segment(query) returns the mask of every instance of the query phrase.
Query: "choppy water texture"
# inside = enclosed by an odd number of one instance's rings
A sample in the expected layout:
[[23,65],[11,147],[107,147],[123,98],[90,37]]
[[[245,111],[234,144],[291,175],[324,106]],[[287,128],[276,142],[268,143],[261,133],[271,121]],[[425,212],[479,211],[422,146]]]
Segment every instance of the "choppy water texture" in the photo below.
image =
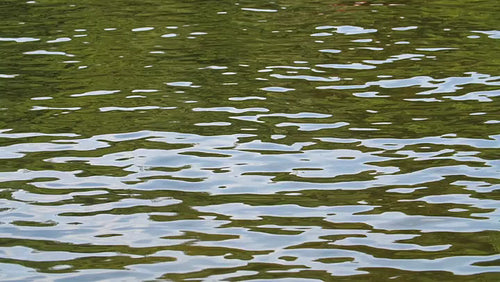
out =
[[493,281],[500,278],[500,125],[500,23],[498,1],[294,1],[61,1],[57,0],[1,1],[0,5],[0,281],[97,281],[101,280],[246,281],[420,280]]

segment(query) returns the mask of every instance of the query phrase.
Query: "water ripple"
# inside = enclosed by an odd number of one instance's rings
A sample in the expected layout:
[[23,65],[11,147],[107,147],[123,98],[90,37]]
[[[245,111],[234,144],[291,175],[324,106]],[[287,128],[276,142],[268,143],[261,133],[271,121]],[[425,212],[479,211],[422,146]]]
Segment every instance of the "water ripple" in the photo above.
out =
[[1,103],[0,112],[0,281],[207,280],[295,281],[366,280],[462,280],[495,281],[499,272],[499,154],[500,140],[498,106],[500,79],[498,71],[498,18],[493,1],[443,1],[433,3],[343,2],[320,1],[306,4],[295,1],[249,3],[156,1],[131,5],[103,2],[98,5],[86,1],[65,5],[35,1],[0,5]]

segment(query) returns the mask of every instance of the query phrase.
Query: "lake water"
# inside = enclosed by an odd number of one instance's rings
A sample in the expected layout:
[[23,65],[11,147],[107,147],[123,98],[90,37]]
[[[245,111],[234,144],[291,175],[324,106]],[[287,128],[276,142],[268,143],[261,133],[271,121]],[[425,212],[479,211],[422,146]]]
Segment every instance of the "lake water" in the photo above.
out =
[[7,0],[0,2],[0,277],[1,281],[249,281],[389,281],[494,281],[500,278],[500,14],[497,1],[296,1],[63,1],[55,0],[19,1]]

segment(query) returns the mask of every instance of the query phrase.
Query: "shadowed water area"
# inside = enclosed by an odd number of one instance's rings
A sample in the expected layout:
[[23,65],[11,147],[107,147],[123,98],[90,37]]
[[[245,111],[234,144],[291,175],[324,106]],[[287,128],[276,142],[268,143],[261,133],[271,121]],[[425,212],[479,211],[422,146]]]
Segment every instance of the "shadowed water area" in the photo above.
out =
[[189,281],[383,281],[391,279],[398,281],[494,281],[500,277],[500,22],[498,1],[295,1],[60,1],[56,0],[18,1],[0,1],[0,281],[133,281],[144,280]]

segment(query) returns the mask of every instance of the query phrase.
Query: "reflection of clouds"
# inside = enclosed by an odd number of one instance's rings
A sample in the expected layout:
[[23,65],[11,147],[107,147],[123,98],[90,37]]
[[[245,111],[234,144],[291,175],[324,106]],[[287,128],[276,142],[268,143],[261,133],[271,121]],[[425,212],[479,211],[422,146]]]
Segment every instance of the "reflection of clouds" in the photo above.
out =
[[377,32],[377,29],[366,29],[362,27],[356,26],[345,25],[341,26],[332,26],[326,25],[324,26],[319,26],[315,28],[318,30],[334,30],[332,31],[339,34],[350,35],[371,33],[373,33]]
[[488,230],[493,231],[498,230],[499,225],[496,220],[475,219],[446,216],[433,216],[407,215],[401,212],[385,212],[380,214],[360,215],[334,215],[326,217],[328,221],[338,223],[362,223],[370,225],[375,229],[379,229],[391,231],[400,230],[418,230],[425,233],[430,232],[480,232]]
[[500,39],[500,30],[491,30],[487,31],[473,31],[471,32],[484,34],[488,35],[489,38],[496,39]]
[[[409,78],[395,79],[384,79],[376,81],[367,82],[362,85],[324,85],[315,87],[318,89],[334,89],[338,90],[359,89],[367,88],[376,86],[387,89],[402,89],[416,86],[420,88],[431,88],[433,89],[417,92],[416,95],[425,95],[451,93],[457,93],[468,85],[480,84],[490,86],[498,86],[498,77],[476,73],[469,73],[471,76],[457,77],[451,77],[440,79],[433,78],[428,76],[418,76]],[[478,91],[470,92],[457,96],[441,96],[443,98],[460,101],[461,100],[473,100],[481,102],[492,102],[491,97],[498,97],[500,92],[497,90],[490,90],[488,91]],[[422,55],[402,55],[400,56],[394,56],[387,60],[376,61],[364,61],[372,63],[387,63],[398,60]],[[413,101],[427,100],[432,101],[443,101],[436,98],[420,98],[417,96],[414,98],[406,98],[406,100]],[[321,67],[330,67],[335,68],[338,66],[334,65],[321,65]],[[352,64],[347,66],[358,67],[363,64]],[[275,78],[287,78],[284,76],[274,75]]]
[[[468,194],[427,195],[421,192],[430,190],[426,184],[442,180],[449,175],[459,175],[479,179],[495,174],[495,161],[481,159],[476,153],[485,148],[494,148],[498,143],[498,135],[491,139],[459,138],[454,134],[410,139],[382,138],[365,139],[322,137],[286,144],[252,140],[255,135],[245,134],[207,136],[174,132],[146,131],[99,135],[84,139],[74,134],[3,133],[2,137],[13,140],[27,138],[63,138],[51,142],[23,143],[2,147],[6,152],[22,154],[51,150],[56,155],[44,161],[55,164],[83,164],[93,167],[110,167],[127,172],[125,176],[78,176],[84,170],[62,171],[52,170],[1,172],[1,181],[30,181],[34,187],[71,191],[56,195],[39,195],[36,191],[18,190],[12,193],[12,200],[5,201],[2,222],[26,221],[58,223],[50,227],[32,227],[9,224],[2,228],[2,236],[71,243],[81,246],[127,246],[140,249],[156,248],[149,257],[175,257],[177,261],[128,266],[135,269],[155,269],[160,272],[183,273],[209,268],[236,268],[245,266],[249,261],[231,258],[232,253],[243,252],[252,263],[277,263],[301,269],[323,270],[334,275],[351,275],[363,273],[359,267],[380,267],[411,271],[445,271],[466,275],[497,270],[496,266],[478,266],[473,263],[496,260],[499,256],[448,256],[430,259],[426,258],[449,250],[454,247],[445,241],[433,244],[420,244],[417,238],[436,232],[470,233],[498,230],[496,201],[476,198]],[[476,209],[473,218],[462,217],[469,209],[448,209],[451,214],[444,216],[431,216],[383,210],[387,204],[361,194],[379,189],[381,194],[372,191],[370,195],[383,198],[386,185],[393,185],[386,191],[405,198],[394,200],[403,204],[421,203],[430,206],[446,204],[450,207],[470,207]],[[117,254],[104,251],[52,251],[34,252],[32,247],[9,247],[10,257],[34,261],[84,259],[90,256],[111,257]],[[457,161],[485,162],[489,167],[450,166],[432,167],[401,173],[396,163],[391,163],[396,157],[382,156],[387,150],[413,162],[451,158]],[[278,125],[309,125],[313,129],[323,123],[314,123],[314,119],[328,120],[333,115],[310,112],[293,113],[259,113],[252,117],[263,122],[279,119]],[[177,145],[173,148],[140,148],[128,151],[96,153],[115,144],[135,141],[148,142],[157,145]],[[342,180],[332,183],[308,183],[307,178],[318,179],[365,172],[378,172],[373,178],[365,180]],[[344,202],[343,197],[313,198],[303,192],[316,191],[322,195],[341,190],[351,190],[352,204]],[[401,251],[420,255],[419,259],[390,258],[370,253],[372,247],[389,253]],[[487,193],[496,189],[487,182],[456,182],[451,184]],[[303,182],[279,180],[270,183],[273,173],[283,173],[302,178]],[[313,149],[318,141],[334,146],[329,149]],[[456,145],[468,146],[477,151],[449,149]],[[258,198],[267,195],[281,200],[262,202]],[[195,191],[202,192],[189,202],[184,198]],[[211,248],[224,252],[208,256],[205,252]],[[197,234],[210,234],[215,237],[190,236],[189,232]],[[121,254],[140,257],[131,249]],[[95,156],[77,156],[82,152],[94,152]],[[223,167],[230,168],[222,173],[211,172]],[[188,182],[190,178],[202,178],[202,182]],[[189,244],[192,252],[179,252]],[[217,201],[217,195],[234,197]],[[287,256],[297,258],[291,262],[280,258]],[[218,240],[217,235],[231,235]],[[97,201],[85,204],[85,199]],[[335,224],[336,228],[328,228],[329,224]],[[226,184],[226,189],[216,188]]]

